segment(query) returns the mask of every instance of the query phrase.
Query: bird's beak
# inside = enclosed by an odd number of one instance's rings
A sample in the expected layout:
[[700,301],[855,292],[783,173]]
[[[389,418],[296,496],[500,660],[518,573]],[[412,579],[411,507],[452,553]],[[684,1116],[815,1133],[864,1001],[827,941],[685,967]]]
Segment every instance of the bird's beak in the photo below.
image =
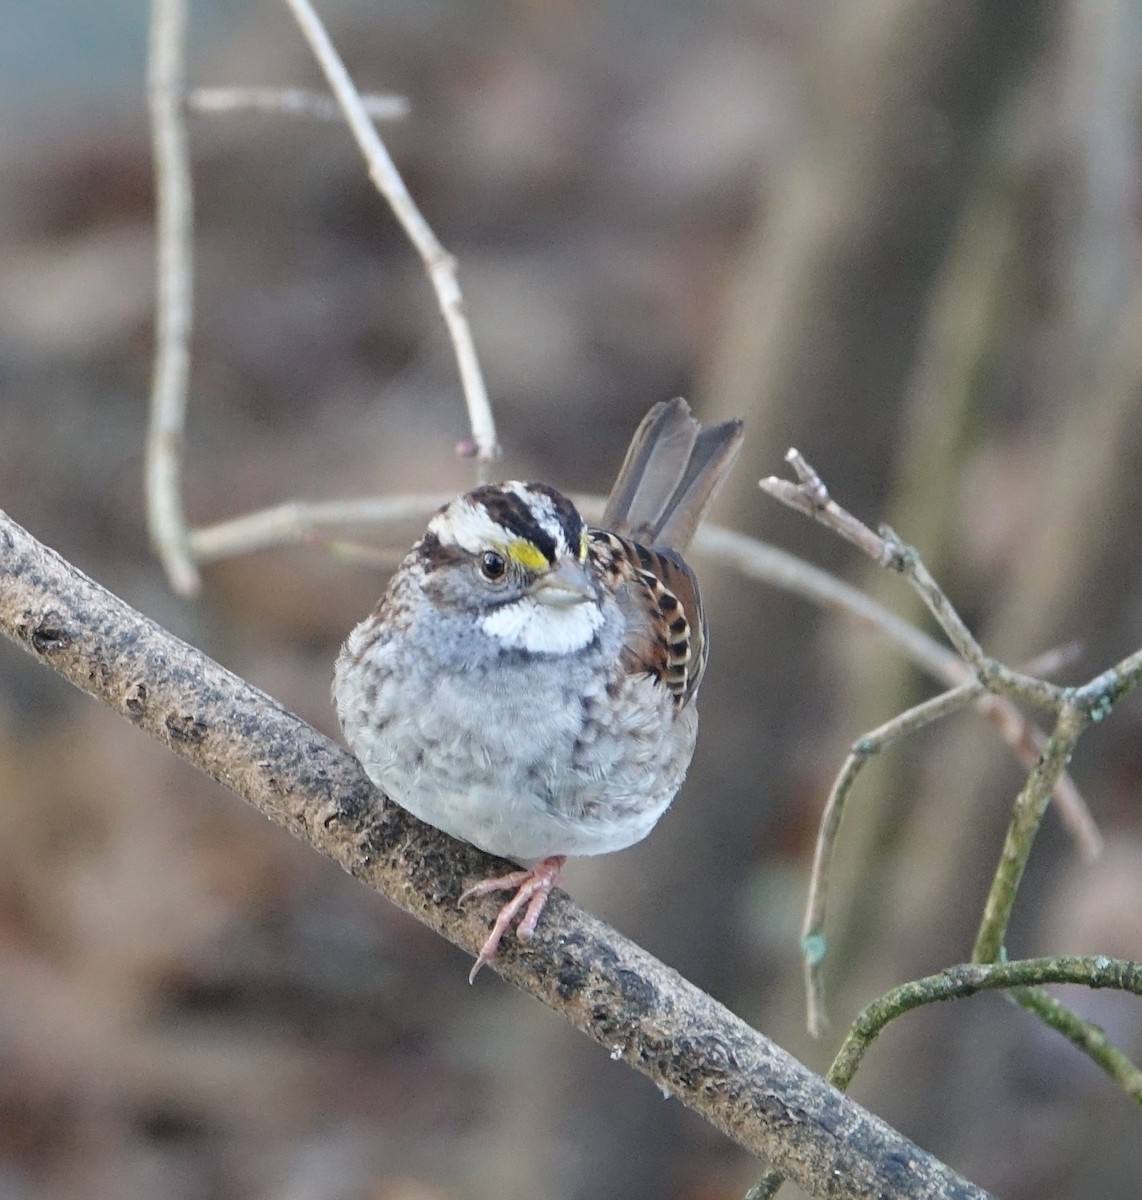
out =
[[530,594],[536,602],[557,607],[569,607],[595,598],[595,590],[583,565],[569,558],[540,575],[530,587]]

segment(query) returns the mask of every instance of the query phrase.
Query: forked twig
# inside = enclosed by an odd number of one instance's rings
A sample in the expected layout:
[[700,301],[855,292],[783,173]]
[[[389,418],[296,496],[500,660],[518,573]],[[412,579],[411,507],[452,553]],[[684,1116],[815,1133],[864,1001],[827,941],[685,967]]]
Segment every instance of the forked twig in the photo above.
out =
[[[1058,713],[1069,690],[1003,666],[984,652],[925,567],[918,554],[886,527],[878,534],[834,502],[819,475],[796,449],[790,449],[785,456],[798,476],[798,483],[771,476],[758,482],[761,489],[788,506],[813,518],[861,549],[879,565],[902,574],[924,602],[958,652],[958,657],[941,647],[951,664],[943,678],[954,687],[974,676],[991,695],[980,702],[1025,766],[1030,767],[1047,742],[1045,737],[1011,705],[1006,697],[1046,706]],[[1084,856],[1091,859],[1101,853],[1101,838],[1084,802],[1065,772],[1058,776],[1053,793],[1061,816]]]
[[174,591],[192,595],[200,586],[197,549],[212,539],[188,528],[181,490],[193,312],[193,200],[186,121],[186,108],[215,113],[243,108],[304,114],[325,119],[344,117],[368,163],[370,177],[387,200],[423,262],[441,308],[457,360],[471,431],[469,442],[483,472],[499,452],[494,421],[451,256],[443,249],[411,198],[372,121],[404,116],[408,102],[397,96],[360,96],[308,0],[286,0],[330,82],[333,98],[299,89],[205,88],[186,91],[185,48],[189,0],[152,0],[148,68],[148,87],[156,184],[157,263],[156,344],[145,467],[147,518],[150,537]]
[[[942,1001],[970,997],[986,990],[1004,990],[1019,1005],[1029,1008],[1095,1060],[1134,1099],[1142,1103],[1142,1072],[1108,1041],[1102,1031],[1078,1019],[1041,988],[1043,984],[1075,984],[1093,988],[1113,988],[1142,996],[1142,964],[1099,955],[1087,957],[1069,956],[981,964],[977,963],[958,964],[934,975],[906,983],[870,1003],[857,1015],[825,1078],[840,1090],[846,1090],[873,1042],[892,1020],[918,1007]],[[782,1172],[770,1169],[749,1190],[743,1200],[770,1200],[786,1180]]]
[[[828,1027],[823,966],[826,949],[827,894],[832,858],[849,794],[860,772],[871,758],[902,738],[917,732],[929,724],[978,702],[986,696],[984,685],[976,680],[966,682],[911,708],[863,735],[855,741],[831,789],[822,814],[815,846],[801,940],[807,1007],[807,1025],[812,1037],[820,1037]],[[1071,646],[1046,653],[1029,666],[1027,670],[1042,674],[1054,674],[1078,649]],[[1084,857],[1090,858],[1101,852],[1101,838],[1080,798],[1079,811],[1088,818],[1078,840]]]
[[773,477],[761,480],[759,486],[774,498],[818,521],[858,547],[880,566],[901,574],[921,599],[959,654],[989,691],[1046,707],[1057,713],[1065,700],[1065,689],[1006,667],[987,655],[930,574],[917,553],[885,525],[876,533],[833,501],[819,475],[796,449],[791,448],[785,456],[799,478],[797,483]]
[[979,962],[996,961],[1005,953],[1005,939],[1017,892],[1054,786],[1069,761],[1079,739],[1089,726],[1106,718],[1120,698],[1137,687],[1142,680],[1142,650],[1138,650],[1082,686],[1063,689],[1063,698],[1055,727],[1016,798],[973,951],[973,960]]
[[[1080,687],[1062,687],[1027,673],[1014,671],[986,655],[915,552],[886,527],[875,533],[832,500],[821,478],[795,449],[786,455],[797,476],[797,483],[772,477],[759,482],[762,489],[785,504],[814,518],[862,549],[881,566],[901,573],[918,594],[975,676],[954,690],[912,709],[858,741],[838,777],[825,812],[814,861],[814,874],[803,940],[811,1030],[817,1033],[823,1020],[819,965],[824,953],[824,880],[845,797],[866,758],[892,741],[980,697],[983,690],[1045,706],[1056,714],[1056,725],[1037,756],[1016,801],[973,951],[973,963],[899,988],[874,1003],[856,1020],[829,1079],[845,1088],[866,1049],[885,1023],[918,1004],[968,994],[982,987],[1011,988],[1011,998],[1084,1052],[1136,1099],[1142,1102],[1142,1073],[1110,1042],[1102,1031],[1041,990],[1038,983],[1059,980],[1142,991],[1142,974],[1136,964],[1106,960],[1042,960],[1021,964],[1004,962],[1005,939],[1012,908],[1039,826],[1079,738],[1089,725],[1106,717],[1119,699],[1142,682],[1142,649]],[[782,1184],[782,1172],[770,1169],[749,1191],[746,1200],[768,1200]]]
[[1011,822],[973,952],[974,962],[991,962],[1000,958],[1011,909],[1037,830],[1079,736],[1090,723],[1106,716],[1117,699],[1142,679],[1142,650],[1080,688],[1056,686],[1039,677],[1012,670],[986,655],[916,553],[886,527],[877,534],[833,501],[819,475],[795,449],[785,455],[798,477],[796,483],[770,476],[759,484],[769,494],[822,523],[863,550],[881,566],[901,573],[923,600],[975,676],[974,684],[929,701],[857,742],[829,798],[814,864],[814,880],[804,935],[804,951],[812,990],[811,1013],[819,1001],[820,978],[814,974],[824,953],[824,877],[843,802],[864,760],[883,745],[974,698],[984,689],[1048,707],[1058,715],[1055,730],[1045,742],[1014,805]]
[[[1033,675],[1011,670],[986,655],[915,552],[886,528],[877,534],[833,501],[819,475],[795,449],[785,455],[797,475],[797,483],[772,477],[760,481],[762,489],[784,503],[816,519],[863,550],[881,566],[901,573],[918,593],[973,673],[977,688],[928,702],[856,743],[835,784],[826,807],[816,852],[803,941],[811,1029],[819,1030],[823,1023],[820,965],[825,951],[824,899],[829,860],[846,797],[864,760],[882,745],[938,716],[965,697],[975,700],[983,689],[1047,706],[1057,714],[1056,730],[1044,741],[1015,804],[1000,863],[985,908],[972,958],[979,963],[999,958],[1011,909],[1035,837],[1051,795],[1056,794],[1072,749],[1087,724],[1106,715],[1117,698],[1135,684],[1141,672],[1142,651],[1080,689],[1057,686]],[[1084,840],[1093,848],[1089,829]]]
[[1034,992],[1033,1002],[1024,1006],[1036,1010],[1056,1006],[1064,1015],[1050,1023],[1092,1055],[1134,1100],[1142,1104],[1142,1072],[1102,1036],[1096,1048],[1090,1040],[1091,1025],[1079,1021],[1080,1028],[1071,1024],[1073,1015],[1040,989],[1047,984],[1075,984],[1093,988],[1112,988],[1142,996],[1142,964],[1098,955],[1049,957],[999,962],[960,964],[924,978],[901,985],[865,1007],[855,1019],[826,1077],[842,1091],[850,1084],[868,1048],[890,1021],[905,1013],[927,1004],[974,995],[987,990],[1008,990],[1020,1005]]

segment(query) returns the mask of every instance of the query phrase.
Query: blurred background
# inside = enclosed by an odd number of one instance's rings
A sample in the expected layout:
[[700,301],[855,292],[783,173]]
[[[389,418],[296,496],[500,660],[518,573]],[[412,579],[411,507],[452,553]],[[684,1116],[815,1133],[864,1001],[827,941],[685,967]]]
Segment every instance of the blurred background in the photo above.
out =
[[[384,131],[405,179],[460,271],[505,450],[503,474],[602,492],[651,402],[685,393],[704,419],[744,416],[748,442],[716,519],[793,549],[919,618],[903,586],[755,489],[794,443],[857,515],[890,522],[920,550],[990,651],[1011,662],[1078,639],[1077,682],[1142,645],[1142,299],[1138,255],[1142,10],[1129,0],[717,0],[711,4],[328,0],[320,7],[361,88],[406,94],[412,113]],[[470,989],[466,958],[10,646],[0,647],[0,1199],[426,1200],[611,1197],[713,1200],[741,1195],[759,1166],[700,1121],[487,971]],[[858,1007],[893,985],[967,958],[1020,771],[987,722],[968,712],[890,751],[858,784],[840,846],[829,927],[832,1034],[816,1044],[805,1035],[797,942],[813,834],[823,799],[851,741],[933,688],[853,622],[742,579],[707,556],[698,560],[714,631],[698,753],[685,791],[650,839],[624,854],[570,865],[573,895],[820,1071]],[[88,573],[333,735],[328,687],[337,644],[383,590],[386,570],[303,548],[268,551],[209,567],[201,599],[173,597],[146,545],[140,480],[152,343],[153,198],[145,110],[145,4],[3,1],[0,66],[0,506]],[[193,117],[198,260],[185,497],[199,525],[280,501],[469,487],[472,467],[452,454],[467,428],[452,358],[428,284],[341,127],[282,116]],[[853,1088],[857,1098],[1004,1200],[1136,1200],[1142,1179],[1142,1113],[1075,1050],[994,995],[912,1014],[885,1032]],[[1142,698],[1134,695],[1082,740],[1072,769],[1107,837],[1105,857],[1087,866],[1049,814],[1014,916],[1010,954],[1082,952],[1142,957]],[[212,0],[192,5],[192,83],[320,86],[309,53],[280,3]],[[1066,998],[1139,1059],[1142,1012],[1136,997],[1069,989]],[[418,533],[416,522],[376,534],[393,562]]]

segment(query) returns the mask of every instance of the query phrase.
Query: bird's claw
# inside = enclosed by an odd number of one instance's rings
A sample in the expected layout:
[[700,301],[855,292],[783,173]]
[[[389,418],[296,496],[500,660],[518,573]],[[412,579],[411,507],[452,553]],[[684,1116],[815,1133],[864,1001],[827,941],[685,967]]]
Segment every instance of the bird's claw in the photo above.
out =
[[473,982],[481,968],[495,957],[502,939],[521,909],[525,911],[517,930],[519,940],[525,942],[531,939],[551,891],[558,882],[566,856],[552,856],[542,860],[530,868],[476,883],[464,891],[458,901],[462,904],[474,897],[500,891],[515,891],[514,895],[503,905],[489,934],[481,948],[469,976],[469,983]]

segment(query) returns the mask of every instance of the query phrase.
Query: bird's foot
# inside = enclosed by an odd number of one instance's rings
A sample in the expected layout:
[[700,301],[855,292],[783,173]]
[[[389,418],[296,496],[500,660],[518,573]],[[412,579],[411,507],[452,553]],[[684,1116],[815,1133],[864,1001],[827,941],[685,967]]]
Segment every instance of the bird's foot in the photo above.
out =
[[471,984],[483,965],[494,958],[502,938],[521,909],[526,908],[517,928],[517,937],[524,942],[530,940],[553,887],[558,883],[566,856],[558,855],[546,858],[529,868],[477,883],[465,890],[458,900],[461,904],[474,897],[494,892],[515,890],[515,894],[502,907],[488,937],[481,948],[469,977]]

